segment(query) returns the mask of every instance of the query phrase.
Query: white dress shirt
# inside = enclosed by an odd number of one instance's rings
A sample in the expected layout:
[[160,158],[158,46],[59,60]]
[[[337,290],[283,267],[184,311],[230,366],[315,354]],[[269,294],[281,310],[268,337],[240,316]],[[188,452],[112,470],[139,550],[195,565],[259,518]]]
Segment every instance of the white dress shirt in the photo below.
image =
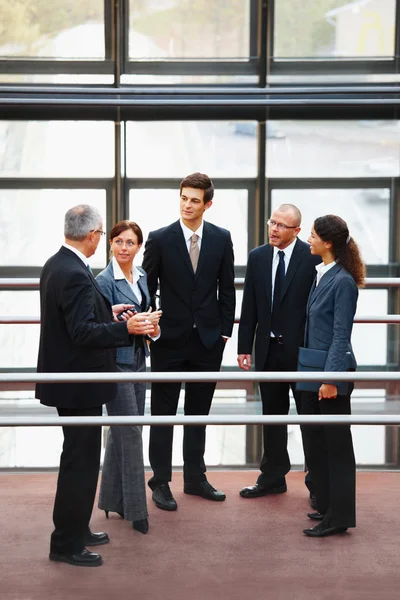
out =
[[[280,249],[275,246],[274,245],[273,250],[274,254],[272,264],[272,287],[271,308],[273,304],[274,290],[275,280],[277,269],[279,262],[279,253]],[[293,251],[297,238],[289,245],[283,250],[284,254],[285,276],[287,271],[287,270]],[[271,330],[270,335],[272,337],[276,337]]]
[[190,250],[191,238],[193,234],[199,235],[197,243],[199,248],[199,252],[201,249],[201,243],[203,234],[204,222],[203,220],[201,224],[199,227],[195,232],[190,229],[185,225],[184,224],[182,220],[180,220],[180,224],[182,229],[186,244],[188,252],[189,254]]
[[[140,277],[144,276],[144,274],[138,270],[136,266],[132,264],[132,276],[133,282],[131,283],[125,276],[122,270],[115,257],[112,257],[112,262],[114,277],[115,280],[121,280],[125,279],[129,285],[138,301],[140,305],[142,301],[142,293],[139,287],[138,282]],[[151,340],[156,341],[160,338],[161,334],[161,328],[156,336],[152,336],[148,335]]]
[[115,280],[121,280],[125,279],[129,285],[138,301],[140,305],[142,301],[142,294],[138,282],[140,277],[144,276],[144,274],[138,270],[136,266],[132,265],[132,283],[126,278],[122,270],[114,256],[112,262],[114,277]]
[[336,263],[336,261],[330,262],[332,263],[326,264],[326,265],[322,262],[315,266],[316,272],[317,270],[316,281],[316,288],[324,274],[330,270]]
[[[275,246],[274,245],[273,250],[274,254],[272,264],[272,290],[271,305],[272,307],[274,293],[274,289],[276,273],[279,262],[279,253],[280,249]],[[287,272],[288,266],[295,246],[296,240],[295,240],[288,246],[282,250],[284,253],[285,275]]]

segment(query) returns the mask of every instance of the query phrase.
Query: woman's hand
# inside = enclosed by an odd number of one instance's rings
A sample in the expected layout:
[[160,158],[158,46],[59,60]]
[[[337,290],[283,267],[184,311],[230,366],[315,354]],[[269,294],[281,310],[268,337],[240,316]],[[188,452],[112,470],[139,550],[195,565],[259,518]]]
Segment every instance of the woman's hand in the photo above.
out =
[[[127,320],[133,316],[136,312],[135,306],[131,304],[118,304],[112,306],[113,318],[114,321],[118,322],[121,320]],[[118,315],[121,317],[118,319]]]
[[328,384],[322,384],[319,389],[318,396],[318,400],[325,399],[333,399],[337,397],[337,387],[336,385]]

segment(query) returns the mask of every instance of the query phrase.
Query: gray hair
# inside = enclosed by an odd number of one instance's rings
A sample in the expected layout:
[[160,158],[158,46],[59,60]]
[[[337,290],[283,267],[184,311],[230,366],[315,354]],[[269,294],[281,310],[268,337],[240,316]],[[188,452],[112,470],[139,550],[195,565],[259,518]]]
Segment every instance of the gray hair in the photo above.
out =
[[64,234],[66,238],[77,241],[83,241],[91,230],[93,231],[99,228],[102,224],[102,218],[97,208],[86,204],[80,204],[68,210],[65,215],[64,226]]

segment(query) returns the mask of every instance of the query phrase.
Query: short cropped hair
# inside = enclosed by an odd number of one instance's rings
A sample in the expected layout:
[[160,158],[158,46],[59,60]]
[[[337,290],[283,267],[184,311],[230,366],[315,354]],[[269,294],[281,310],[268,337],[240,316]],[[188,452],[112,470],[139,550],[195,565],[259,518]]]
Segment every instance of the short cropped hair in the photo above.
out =
[[301,212],[298,208],[298,207],[292,204],[287,203],[283,203],[285,204],[280,205],[278,209],[279,211],[284,212],[291,212],[297,224],[297,226],[300,226],[302,221],[302,216]]
[[80,204],[68,210],[65,215],[64,226],[64,234],[66,238],[77,241],[83,241],[91,230],[93,231],[99,228],[102,224],[102,218],[97,208],[86,204]]
[[182,180],[180,186],[180,195],[184,187],[194,188],[198,188],[204,190],[204,204],[212,200],[214,195],[214,186],[212,180],[205,174],[198,172],[189,175]]

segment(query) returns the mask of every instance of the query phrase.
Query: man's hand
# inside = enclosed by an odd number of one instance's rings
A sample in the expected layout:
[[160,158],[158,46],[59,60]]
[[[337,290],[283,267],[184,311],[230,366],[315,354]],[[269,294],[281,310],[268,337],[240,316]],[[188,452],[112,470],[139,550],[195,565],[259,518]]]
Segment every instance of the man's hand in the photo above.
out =
[[328,384],[322,384],[319,389],[318,396],[318,400],[325,399],[333,399],[337,397],[337,387],[336,385]]
[[156,325],[158,328],[158,322],[155,324],[150,321],[151,312],[141,312],[143,313],[138,313],[131,317],[127,322],[128,334],[145,335],[153,335],[154,330]]
[[240,368],[247,371],[250,370],[251,366],[251,355],[249,354],[239,354],[237,358],[238,364]]
[[148,319],[153,326],[153,332],[149,334],[151,338],[152,337],[157,337],[160,333],[160,329],[158,324],[160,319],[162,315],[162,310],[157,310],[153,312],[151,307],[149,310],[149,315],[150,313],[149,319]]

